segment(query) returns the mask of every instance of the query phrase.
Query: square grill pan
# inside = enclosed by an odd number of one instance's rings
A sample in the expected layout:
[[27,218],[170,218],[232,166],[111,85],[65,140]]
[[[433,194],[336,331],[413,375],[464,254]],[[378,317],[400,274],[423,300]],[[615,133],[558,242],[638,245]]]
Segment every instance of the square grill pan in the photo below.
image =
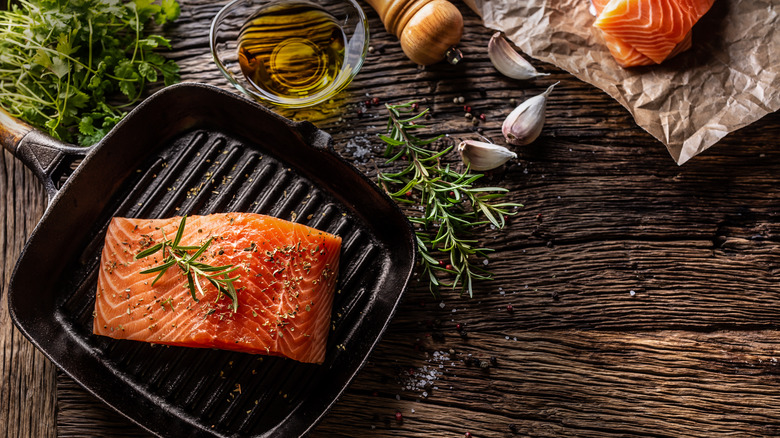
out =
[[[77,152],[33,132],[23,139],[15,152],[43,178],[52,200],[18,260],[9,288],[9,308],[14,321],[24,334],[58,366],[95,396],[157,436],[282,437],[302,436],[312,429],[334,403],[362,367],[390,321],[409,280],[415,263],[414,231],[399,208],[367,178],[334,152],[330,136],[306,122],[291,122],[254,103],[214,87],[201,84],[182,84],[162,89],[135,109],[100,143],[92,147],[80,165],[59,189],[50,182]],[[288,359],[217,350],[174,347],[105,338],[91,334],[100,253],[108,224],[113,216],[153,218],[235,211],[260,213],[299,222],[343,237],[340,269],[325,362],[321,365],[303,364]]]

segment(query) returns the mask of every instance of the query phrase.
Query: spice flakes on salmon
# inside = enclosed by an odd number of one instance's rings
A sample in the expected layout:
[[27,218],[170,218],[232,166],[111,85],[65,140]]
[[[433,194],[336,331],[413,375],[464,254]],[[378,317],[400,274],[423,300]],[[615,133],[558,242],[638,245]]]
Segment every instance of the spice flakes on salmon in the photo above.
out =
[[195,300],[185,270],[173,265],[155,281],[157,274],[140,273],[163,264],[163,251],[137,260],[137,254],[177,235],[182,217],[163,219],[140,219],[114,218],[109,225],[102,254],[95,304],[94,333],[114,338],[188,347],[215,348],[251,353],[281,356],[307,363],[323,363],[339,266],[341,238],[307,226],[263,215],[246,213],[227,213],[188,217],[179,244],[194,248],[208,244],[197,262],[213,266],[229,266],[236,269],[229,274],[236,292],[236,303],[202,276],[196,276]]

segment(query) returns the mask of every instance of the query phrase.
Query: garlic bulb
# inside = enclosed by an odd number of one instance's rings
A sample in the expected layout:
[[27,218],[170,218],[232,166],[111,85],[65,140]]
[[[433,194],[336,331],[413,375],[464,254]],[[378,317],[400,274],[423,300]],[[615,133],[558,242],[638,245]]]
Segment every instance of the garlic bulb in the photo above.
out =
[[516,154],[505,147],[489,143],[470,140],[462,141],[458,146],[458,151],[464,164],[469,165],[472,170],[481,171],[485,171],[494,169],[502,165],[512,158],[517,158]]
[[547,98],[553,89],[559,82],[557,82],[549,87],[544,93],[530,98],[522,103],[509,114],[503,123],[502,128],[502,132],[507,142],[513,145],[527,145],[533,142],[540,134],[545,121],[545,114]]
[[542,76],[547,76],[548,74],[539,72],[524,58],[512,48],[508,41],[506,41],[500,32],[496,32],[491,38],[488,45],[488,55],[495,68],[504,75],[514,79],[524,80]]

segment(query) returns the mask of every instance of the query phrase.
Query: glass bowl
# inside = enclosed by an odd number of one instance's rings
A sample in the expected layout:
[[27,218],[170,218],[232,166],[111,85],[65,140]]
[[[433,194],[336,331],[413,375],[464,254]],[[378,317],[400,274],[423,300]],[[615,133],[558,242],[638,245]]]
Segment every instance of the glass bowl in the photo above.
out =
[[[234,0],[222,8],[213,19],[209,36],[212,55],[217,66],[230,83],[243,93],[257,100],[289,108],[307,107],[326,101],[344,89],[358,72],[365,60],[369,43],[369,32],[366,16],[355,0],[324,0],[315,2],[295,0]],[[302,85],[308,76],[321,75],[314,85]],[[253,22],[254,26],[250,31],[248,21],[261,12],[266,16]],[[324,31],[329,35],[332,29],[332,37],[321,44]],[[319,14],[313,19],[309,16],[300,16],[298,12],[312,13]],[[263,53],[246,52],[247,46]],[[239,54],[239,39],[245,41]],[[343,62],[337,63],[343,52]],[[343,36],[337,31],[339,27],[343,32]],[[314,29],[323,30],[317,34]]]

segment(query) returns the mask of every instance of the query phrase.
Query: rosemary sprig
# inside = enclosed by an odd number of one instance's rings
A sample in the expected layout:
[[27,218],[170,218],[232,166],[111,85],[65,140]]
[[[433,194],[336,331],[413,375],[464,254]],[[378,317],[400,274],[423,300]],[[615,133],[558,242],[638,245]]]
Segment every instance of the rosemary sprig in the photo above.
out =
[[241,276],[229,277],[231,273],[238,268],[232,265],[214,266],[198,261],[213,241],[213,237],[209,239],[200,246],[186,246],[180,244],[186,222],[186,216],[183,216],[173,241],[169,240],[163,232],[163,241],[134,255],[136,260],[150,256],[160,251],[164,256],[162,264],[139,272],[143,274],[158,274],[152,282],[153,286],[165,273],[171,267],[176,265],[187,275],[188,288],[194,301],[199,302],[196,293],[196,289],[201,295],[205,295],[200,280],[201,276],[210,282],[221,294],[227,295],[232,301],[232,309],[235,313],[238,308],[238,300],[234,282]]
[[[462,173],[452,169],[449,165],[442,166],[441,159],[453,149],[453,144],[439,151],[428,148],[443,135],[421,140],[412,132],[425,126],[416,123],[428,110],[414,114],[416,108],[415,101],[404,104],[385,105],[389,112],[387,135],[378,136],[387,144],[385,155],[388,164],[405,158],[409,163],[398,172],[378,174],[378,181],[395,201],[402,204],[419,204],[421,213],[408,218],[414,224],[423,273],[429,280],[432,293],[436,294],[441,285],[461,288],[461,294],[466,293],[473,297],[473,281],[492,279],[492,273],[474,261],[479,258],[486,258],[491,249],[479,245],[479,241],[471,237],[473,228],[490,223],[500,230],[505,224],[505,216],[514,215],[521,204],[509,202],[493,202],[505,195],[509,190],[499,187],[478,187],[474,184],[484,175],[471,173],[468,167]],[[455,276],[450,284],[441,280],[438,275],[446,272]],[[435,257],[441,253],[447,254],[449,265]]]

